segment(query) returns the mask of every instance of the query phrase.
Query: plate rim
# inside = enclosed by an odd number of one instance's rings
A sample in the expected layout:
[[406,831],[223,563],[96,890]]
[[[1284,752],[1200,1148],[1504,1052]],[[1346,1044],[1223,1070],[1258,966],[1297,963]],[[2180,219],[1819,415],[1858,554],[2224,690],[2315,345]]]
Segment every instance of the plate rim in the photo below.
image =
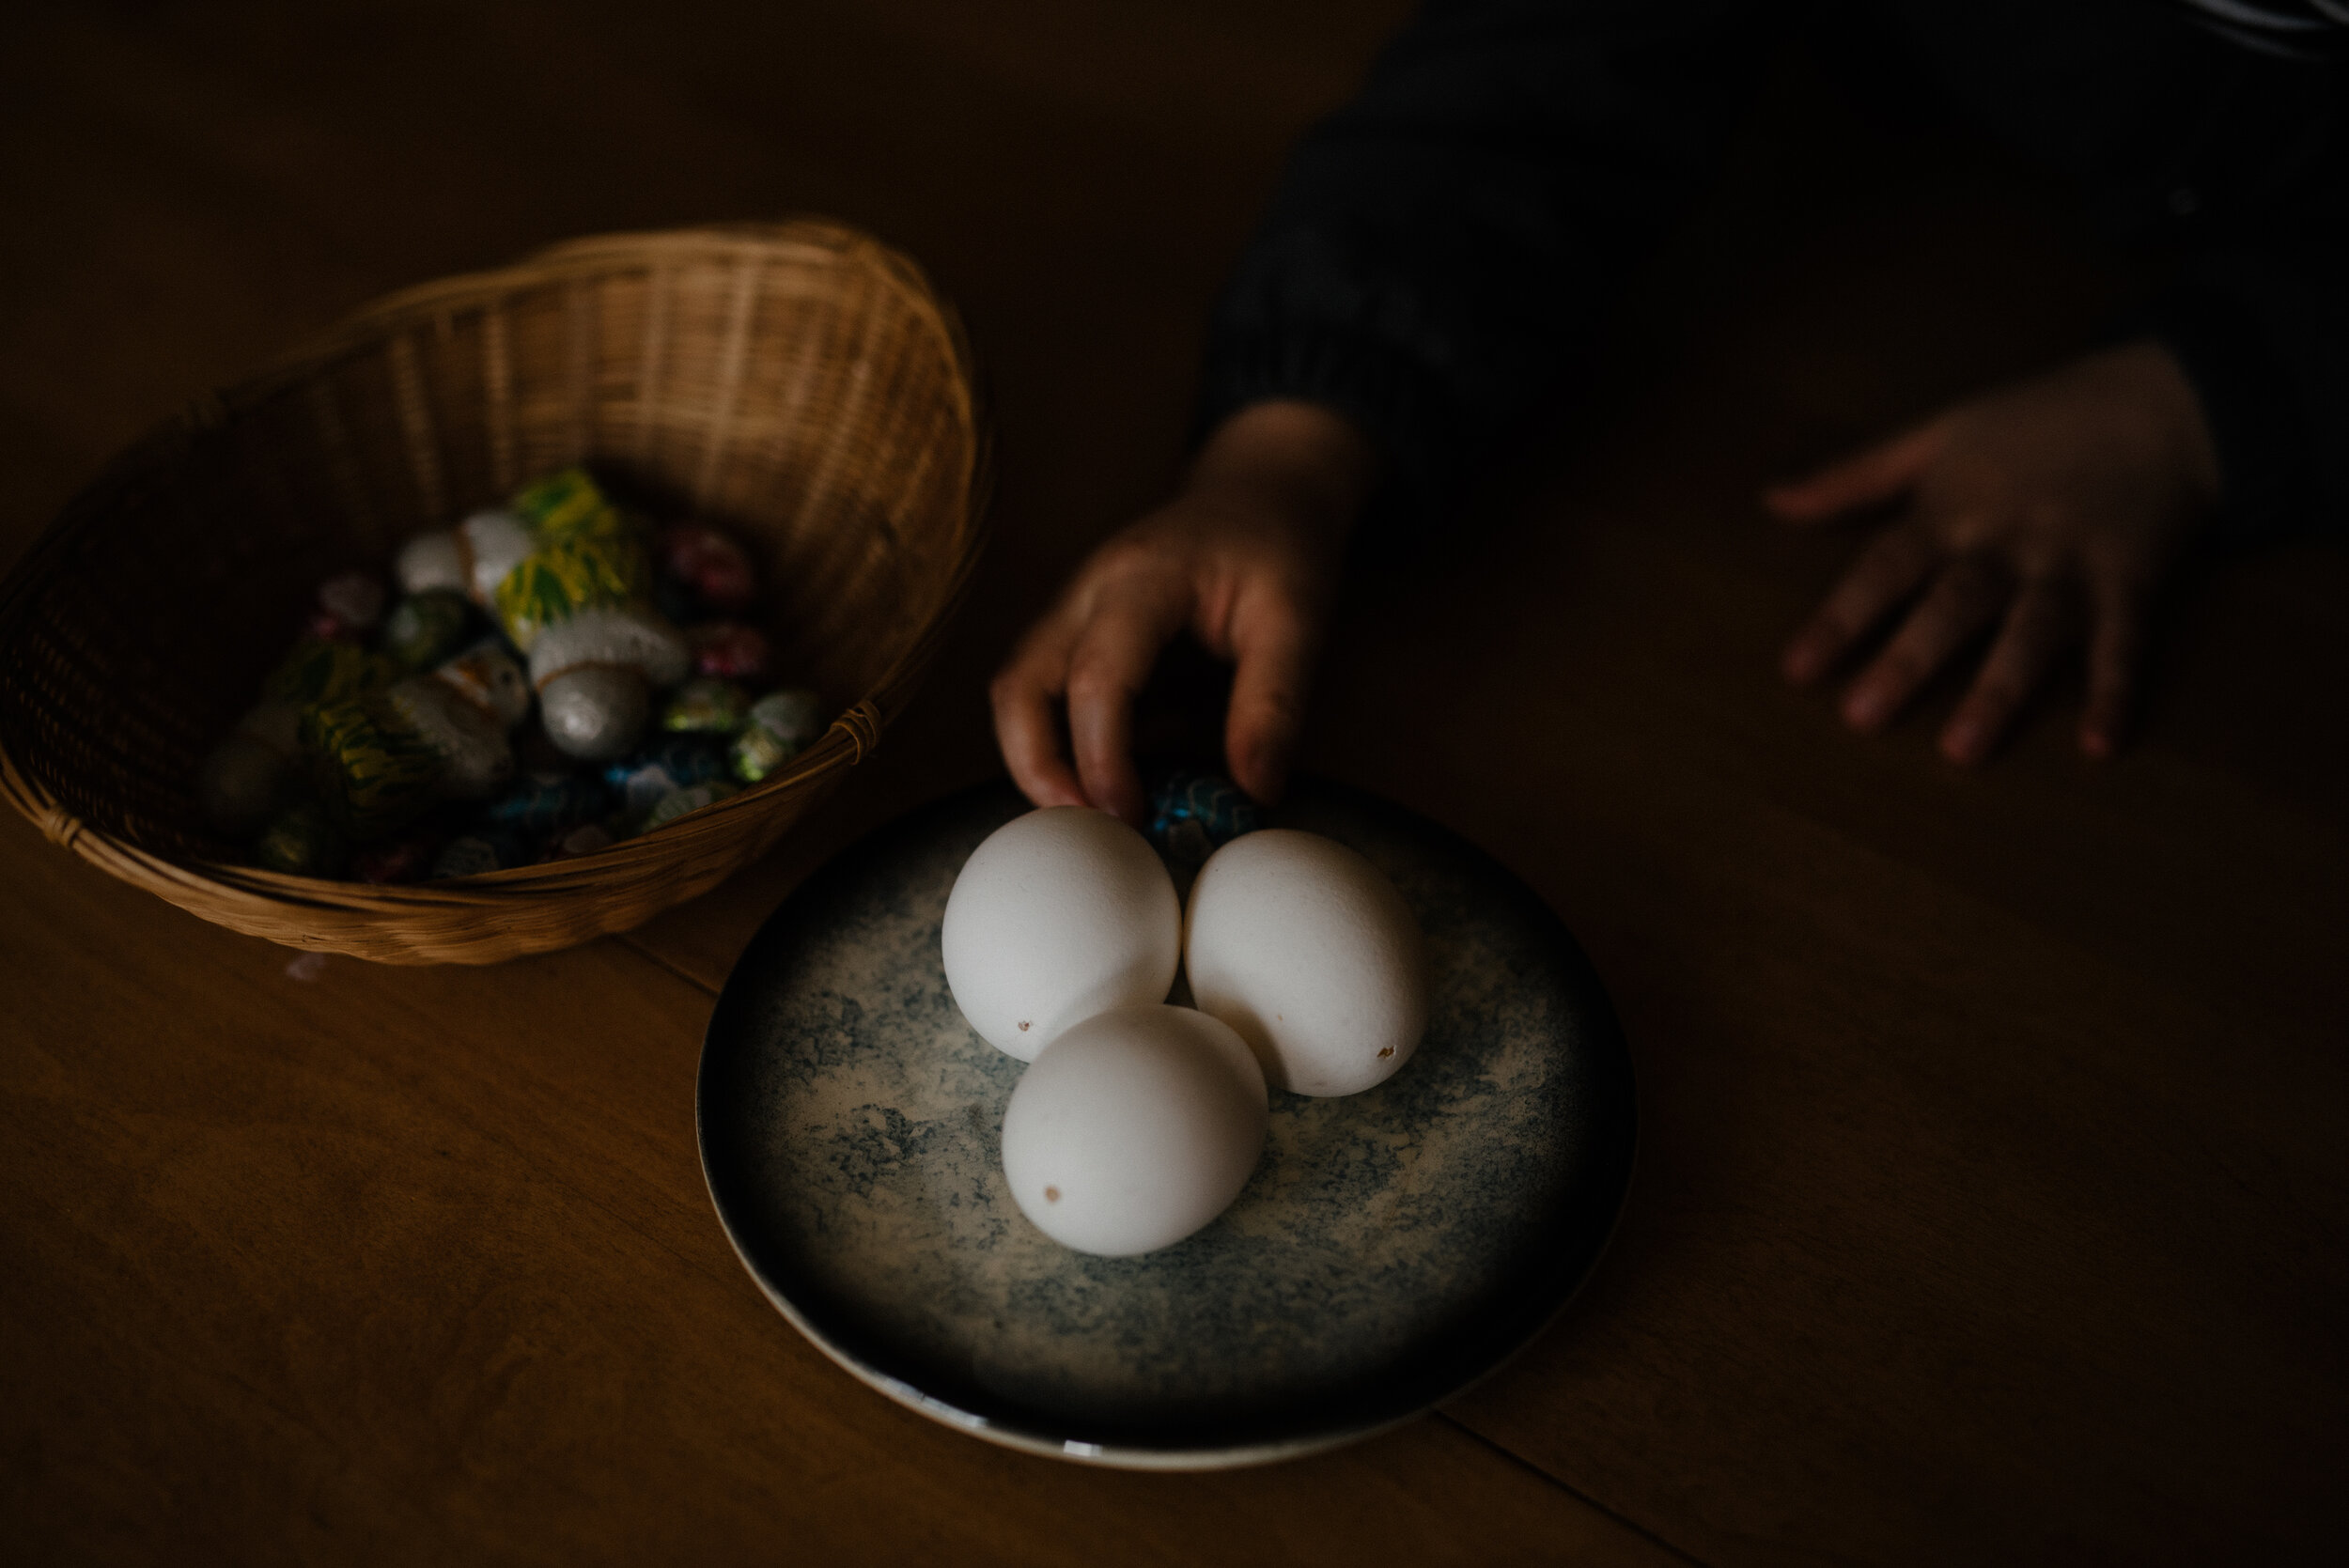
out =
[[1621,1077],[1623,1124],[1612,1172],[1617,1187],[1603,1233],[1564,1291],[1487,1362],[1446,1390],[1375,1419],[1300,1432],[1256,1443],[1156,1445],[1061,1437],[963,1408],[872,1364],[827,1333],[756,1265],[713,1173],[709,1115],[710,1078],[722,1047],[715,1034],[743,963],[804,890],[839,865],[911,821],[981,796],[1001,795],[1011,785],[1003,776],[942,792],[876,826],[812,868],[775,906],[739,954],[711,1008],[696,1066],[694,1110],[696,1152],[706,1192],[733,1252],[760,1293],[795,1329],[832,1362],[891,1402],[952,1429],[1015,1452],[1109,1468],[1161,1472],[1200,1472],[1276,1463],[1326,1452],[1400,1427],[1469,1392],[1505,1368],[1552,1327],[1582,1296],[1614,1245],[1636,1182],[1641,1134],[1636,1071],[1619,1017],[1587,955],[1548,902],[1498,859],[1435,819],[1382,797],[1320,776],[1299,775],[1291,787],[1413,818],[1513,881],[1555,923],[1596,1004],[1595,1017]]

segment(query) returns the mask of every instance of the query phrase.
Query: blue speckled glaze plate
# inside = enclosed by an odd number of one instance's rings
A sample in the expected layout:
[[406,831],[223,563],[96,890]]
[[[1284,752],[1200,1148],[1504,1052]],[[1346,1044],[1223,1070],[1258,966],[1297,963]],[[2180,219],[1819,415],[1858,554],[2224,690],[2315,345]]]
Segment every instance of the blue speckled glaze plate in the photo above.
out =
[[1378,1089],[1335,1100],[1275,1094],[1266,1155],[1252,1182],[1223,1217],[1178,1245],[1135,1260],[1081,1256],[1049,1241],[1019,1214],[1000,1171],[999,1126],[1022,1064],[984,1043],[956,1010],[940,964],[939,924],[954,879],[972,848],[1026,806],[1006,784],[962,792],[900,820],[835,860],[793,893],[750,944],[719,998],[701,1059],[697,1110],[703,1166],[717,1211],[745,1265],[785,1315],[832,1358],[880,1391],[939,1420],[1019,1449],[1136,1467],[1207,1467],[1286,1457],[1361,1436],[1420,1413],[1493,1369],[1548,1322],[1595,1265],[1623,1203],[1632,1164],[1636,1106],[1626,1049],[1602,988],[1568,932],[1529,889],[1474,847],[1411,813],[1351,790],[1306,783],[1269,820],[1329,834],[1386,870],[1423,924],[1433,962],[1432,1022],[1413,1061]]

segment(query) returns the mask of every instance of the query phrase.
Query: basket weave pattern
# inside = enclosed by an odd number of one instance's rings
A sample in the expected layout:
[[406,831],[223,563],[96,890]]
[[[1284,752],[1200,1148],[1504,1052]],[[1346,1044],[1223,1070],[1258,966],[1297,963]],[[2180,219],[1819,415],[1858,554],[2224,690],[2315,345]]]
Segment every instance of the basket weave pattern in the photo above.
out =
[[[871,239],[829,222],[611,236],[564,244],[506,270],[423,286],[371,305],[259,377],[212,397],[132,449],[71,503],[0,591],[0,791],[58,844],[204,918],[290,945],[394,962],[491,962],[624,929],[708,889],[765,850],[880,738],[941,639],[982,545],[989,444],[960,327],[910,262]],[[763,569],[763,625],[783,679],[817,690],[841,716],[818,742],[762,784],[594,856],[440,883],[382,887],[285,876],[251,867],[205,827],[191,786],[199,762],[240,715],[288,645],[318,582],[351,566],[383,569],[401,539],[505,498],[530,477],[586,462],[626,499],[730,528]]]

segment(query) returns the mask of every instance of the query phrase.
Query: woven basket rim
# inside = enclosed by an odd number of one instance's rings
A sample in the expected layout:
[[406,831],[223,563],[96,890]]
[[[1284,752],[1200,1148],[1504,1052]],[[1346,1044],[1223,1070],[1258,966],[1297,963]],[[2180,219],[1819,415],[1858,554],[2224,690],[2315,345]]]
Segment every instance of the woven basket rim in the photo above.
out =
[[[957,311],[911,257],[864,230],[828,216],[800,214],[765,222],[736,222],[587,235],[543,245],[506,265],[444,276],[381,295],[305,337],[228,386],[205,392],[127,444],[73,493],[0,581],[0,649],[13,643],[49,575],[48,564],[118,489],[167,464],[202,432],[275,396],[394,331],[475,303],[484,294],[608,272],[614,256],[647,257],[658,263],[721,262],[801,251],[811,259],[856,258],[888,279],[931,327],[957,373],[953,380],[957,407],[973,439],[961,481],[966,495],[956,563],[937,612],[922,632],[819,737],[777,774],[692,814],[706,824],[754,810],[782,789],[811,784],[855,765],[871,753],[959,611],[990,533],[996,455],[981,371]],[[0,794],[49,839],[116,877],[159,892],[175,885],[205,898],[265,910],[303,907],[392,916],[406,910],[498,909],[629,863],[667,859],[659,833],[624,840],[592,855],[439,881],[391,885],[288,876],[233,862],[164,854],[66,812],[0,732]]]
[[963,414],[979,426],[976,364],[958,315],[913,258],[862,229],[838,220],[814,215],[797,215],[769,222],[739,222],[652,230],[607,232],[555,241],[502,266],[446,275],[380,295],[303,338],[229,386],[196,395],[176,423],[199,428],[217,422],[248,400],[267,397],[400,326],[433,319],[497,287],[537,287],[566,275],[598,273],[615,256],[649,256],[664,251],[671,265],[692,259],[721,261],[801,251],[811,256],[836,259],[857,253],[924,308],[964,376],[957,385]]

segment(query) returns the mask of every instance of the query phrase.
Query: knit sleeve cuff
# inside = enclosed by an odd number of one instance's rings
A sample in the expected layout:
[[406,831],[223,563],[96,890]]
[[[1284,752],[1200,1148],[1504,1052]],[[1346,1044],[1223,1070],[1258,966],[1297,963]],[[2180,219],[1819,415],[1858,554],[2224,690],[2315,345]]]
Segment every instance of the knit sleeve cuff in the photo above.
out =
[[2309,528],[2322,502],[2313,434],[2286,373],[2264,346],[2256,323],[2233,302],[2217,290],[2188,284],[2173,287],[2128,320],[2119,336],[2151,336],[2170,349],[2196,394],[2217,457],[2222,494],[2213,536],[2226,548],[2248,549]]
[[1436,378],[1408,356],[1372,337],[1307,328],[1290,332],[1221,334],[1210,344],[1191,435],[1195,447],[1230,415],[1256,403],[1291,399],[1321,405],[1347,419],[1363,434],[1380,458],[1384,478],[1366,522],[1378,533],[1423,532],[1447,508],[1456,493],[1462,465],[1452,410]]

